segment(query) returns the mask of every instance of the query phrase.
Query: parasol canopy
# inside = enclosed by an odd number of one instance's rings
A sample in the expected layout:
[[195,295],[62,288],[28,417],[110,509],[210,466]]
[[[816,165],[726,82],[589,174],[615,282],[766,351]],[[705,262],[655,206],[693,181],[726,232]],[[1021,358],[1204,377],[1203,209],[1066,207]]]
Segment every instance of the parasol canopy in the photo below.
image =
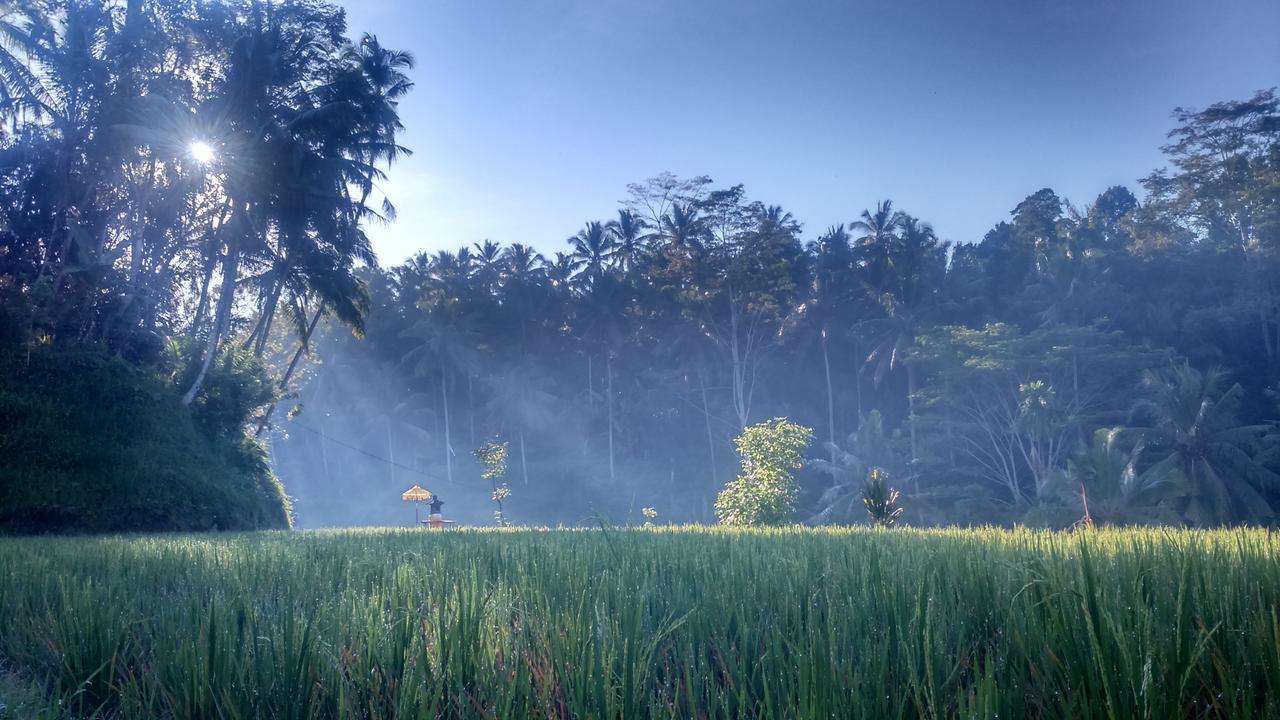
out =
[[406,502],[427,502],[431,500],[433,496],[430,492],[415,484],[414,486],[402,494],[402,500]]

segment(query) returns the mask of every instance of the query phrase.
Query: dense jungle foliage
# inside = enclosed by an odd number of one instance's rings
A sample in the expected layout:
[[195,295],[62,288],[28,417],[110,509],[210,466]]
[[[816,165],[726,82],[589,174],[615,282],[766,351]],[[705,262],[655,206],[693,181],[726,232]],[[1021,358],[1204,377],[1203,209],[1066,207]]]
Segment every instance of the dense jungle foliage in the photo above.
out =
[[408,90],[409,56],[382,48],[371,35],[348,40],[343,12],[332,4],[303,0],[279,3],[163,0],[36,0],[0,6],[0,459],[1,529],[23,532],[287,527],[290,509],[255,433],[287,380],[264,364],[266,337],[325,313],[358,329],[368,298],[354,268],[375,261],[361,226],[391,209],[372,188],[385,166],[398,155],[396,98]]
[[[489,522],[491,489],[469,451],[495,439],[510,444],[506,516],[518,524],[637,519],[649,507],[663,520],[711,520],[715,498],[738,470],[732,440],[753,423],[783,416],[815,432],[799,480],[797,521],[850,522],[863,518],[862,485],[872,467],[883,469],[902,493],[903,523],[1027,522],[1063,527],[1088,514],[1098,523],[1271,524],[1280,500],[1280,436],[1275,431],[1280,371],[1280,113],[1274,91],[1174,113],[1165,167],[1077,206],[1047,188],[1032,191],[982,238],[943,238],[924,220],[887,201],[851,197],[848,215],[816,229],[736,185],[663,174],[628,187],[620,208],[583,209],[598,216],[569,238],[512,238],[512,245],[460,237],[461,247],[378,267],[365,229],[395,216],[376,184],[399,155],[397,100],[409,91],[412,58],[369,37],[349,38],[342,10],[319,0],[216,2],[205,0],[43,0],[8,6],[0,19],[0,292],[5,447],[58,447],[65,439],[30,435],[80,427],[86,458],[133,453],[114,433],[128,421],[104,408],[77,416],[79,358],[105,373],[95,389],[109,394],[118,375],[161,408],[141,427],[190,428],[163,469],[106,467],[102,476],[139,478],[124,497],[171,477],[247,462],[255,489],[271,484],[258,470],[263,443],[303,525],[381,523],[405,515],[397,494],[415,482],[450,495],[449,511],[468,522]],[[38,468],[88,467],[87,461],[7,451],[0,475],[9,497],[27,496]],[[19,419],[43,411],[69,418],[14,430]],[[78,469],[57,482],[80,483],[92,473]]]
[[363,341],[337,326],[318,329],[315,361],[299,391],[301,414],[275,447],[277,466],[298,499],[302,523],[360,523],[394,512],[394,491],[422,479],[459,500],[450,508],[483,523],[487,488],[464,451],[498,434],[512,443],[509,515],[518,522],[575,522],[598,515],[639,522],[641,507],[653,507],[663,520],[712,520],[714,498],[739,469],[732,442],[746,427],[780,415],[813,429],[796,520],[816,522],[863,521],[862,487],[872,467],[883,468],[902,495],[902,523],[993,523],[1067,526],[1089,515],[1095,523],[1270,524],[1280,506],[1280,438],[1275,429],[1280,372],[1280,117],[1273,91],[1247,99],[1175,112],[1165,167],[1140,179],[1139,191],[1113,186],[1079,206],[1044,188],[1025,197],[982,238],[944,240],[924,221],[884,201],[829,228],[807,231],[782,208],[749,199],[744,188],[664,175],[631,186],[613,217],[587,222],[557,253],[543,254],[524,242],[503,246],[488,240],[363,273],[372,298]]

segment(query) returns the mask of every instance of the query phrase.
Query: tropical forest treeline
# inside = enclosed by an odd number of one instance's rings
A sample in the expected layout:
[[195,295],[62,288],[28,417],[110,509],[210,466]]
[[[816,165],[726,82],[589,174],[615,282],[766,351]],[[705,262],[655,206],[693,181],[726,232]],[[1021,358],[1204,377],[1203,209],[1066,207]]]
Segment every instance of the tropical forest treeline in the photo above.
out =
[[1164,168],[1141,178],[1142,200],[1126,187],[1108,187],[1090,202],[1075,206],[1048,188],[1032,192],[978,242],[945,242],[926,221],[886,200],[864,210],[851,206],[846,222],[808,233],[784,208],[751,199],[744,188],[666,174],[630,186],[613,215],[586,222],[556,253],[483,241],[366,272],[371,301],[364,341],[327,326],[318,332],[317,360],[300,392],[300,426],[276,443],[277,468],[324,522],[356,518],[361,498],[429,477],[447,493],[477,492],[479,469],[464,463],[470,449],[497,435],[511,444],[509,515],[519,522],[573,521],[597,513],[634,519],[649,506],[664,520],[709,520],[715,495],[738,471],[731,440],[749,425],[781,415],[815,430],[797,520],[844,522],[865,518],[861,490],[871,468],[880,468],[902,492],[908,523],[1025,522],[1064,526],[1088,516],[1097,523],[1171,522],[1201,525],[1272,521],[1280,502],[1280,437],[1275,428],[1280,366],[1280,117],[1273,91],[1175,114]]
[[795,520],[844,523],[865,517],[859,498],[872,467],[902,494],[902,523],[1027,522],[1066,526],[1088,513],[1096,522],[1269,523],[1280,506],[1280,439],[1274,430],[1280,375],[1280,113],[1274,91],[1175,114],[1164,168],[1141,179],[1140,196],[1118,186],[1077,207],[1046,188],[1030,194],[983,238],[941,239],[926,221],[889,202],[854,198],[842,225],[806,229],[783,208],[751,198],[743,187],[665,174],[629,187],[620,208],[604,208],[554,253],[554,237],[475,242],[380,269],[365,231],[395,216],[378,185],[402,149],[397,103],[410,88],[411,57],[348,34],[342,10],[321,0],[34,0],[0,13],[0,500],[3,528],[27,531],[281,526],[288,510],[274,467],[303,524],[387,522],[405,486],[424,483],[450,500],[446,511],[468,522],[489,522],[491,488],[470,452],[494,440],[510,448],[504,516],[520,524],[606,519],[712,520],[714,498],[739,471],[732,441],[747,427],[781,416],[812,430]]

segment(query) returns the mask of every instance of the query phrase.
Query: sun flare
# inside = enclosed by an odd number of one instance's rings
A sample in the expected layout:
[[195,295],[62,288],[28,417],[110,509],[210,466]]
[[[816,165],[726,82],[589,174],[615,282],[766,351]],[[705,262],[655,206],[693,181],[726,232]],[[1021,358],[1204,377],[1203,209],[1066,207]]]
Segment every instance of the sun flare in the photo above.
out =
[[189,147],[189,152],[192,158],[198,162],[204,164],[212,162],[216,157],[215,151],[208,143],[201,141],[192,141]]

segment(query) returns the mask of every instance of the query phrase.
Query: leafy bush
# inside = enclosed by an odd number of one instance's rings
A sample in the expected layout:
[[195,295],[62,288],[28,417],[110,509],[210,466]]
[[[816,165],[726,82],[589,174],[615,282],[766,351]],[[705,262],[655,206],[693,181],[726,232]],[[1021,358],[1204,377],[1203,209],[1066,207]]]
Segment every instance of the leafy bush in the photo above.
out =
[[802,452],[810,442],[813,430],[780,418],[748,427],[735,441],[742,465],[742,473],[719,494],[716,503],[716,511],[721,523],[728,525],[761,525],[780,524],[790,521],[794,514],[799,489],[792,472],[803,464]]
[[[289,502],[271,472],[263,448],[240,431],[230,432],[224,412],[203,416],[198,410],[235,402],[212,398],[196,409],[183,406],[175,388],[150,367],[134,365],[103,351],[86,347],[39,345],[27,353],[0,353],[0,478],[0,532],[35,533],[280,528],[289,526]],[[212,388],[225,389],[234,384],[235,372],[221,366]],[[251,396],[252,389],[235,391]]]

